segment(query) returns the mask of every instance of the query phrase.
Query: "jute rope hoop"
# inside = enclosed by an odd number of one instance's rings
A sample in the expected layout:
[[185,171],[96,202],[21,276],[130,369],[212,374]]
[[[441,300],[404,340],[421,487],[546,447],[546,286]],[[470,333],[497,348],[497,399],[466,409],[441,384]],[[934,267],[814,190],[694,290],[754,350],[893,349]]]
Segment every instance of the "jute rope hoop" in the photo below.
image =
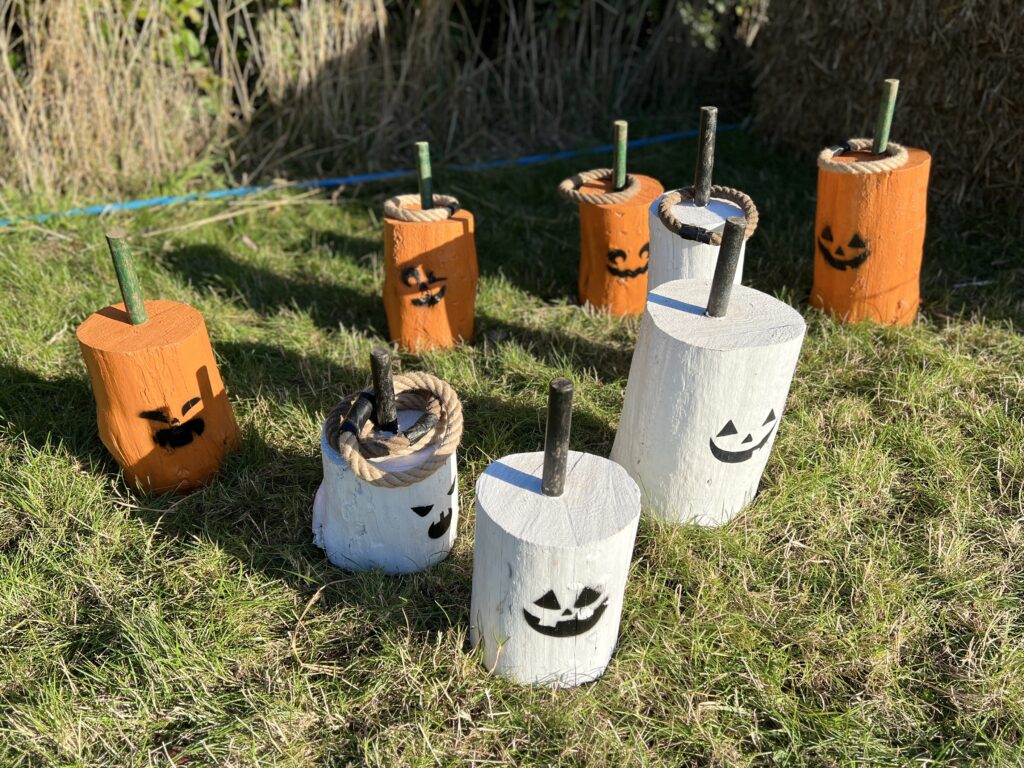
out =
[[558,187],[558,192],[565,200],[575,203],[584,203],[610,205],[623,203],[633,198],[640,190],[641,185],[638,179],[631,174],[627,174],[625,187],[621,190],[604,193],[581,192],[580,187],[588,181],[594,181],[613,177],[613,170],[608,168],[601,168],[579,173],[562,181]]
[[849,139],[845,144],[824,149],[819,155],[817,161],[818,166],[831,172],[845,174],[866,174],[877,173],[894,170],[903,166],[908,161],[909,155],[905,147],[894,142],[889,142],[882,159],[859,162],[849,162],[845,163],[834,160],[835,155],[851,150],[858,150],[871,149],[873,145],[873,140],[865,138]]
[[385,217],[410,222],[426,222],[447,220],[460,209],[460,203],[454,196],[438,194],[432,196],[434,207],[426,210],[406,208],[405,206],[420,203],[420,196],[416,194],[406,194],[392,197],[385,201],[383,210]]
[[[371,435],[373,427],[369,421],[358,436],[341,428],[352,403],[360,393],[344,398],[327,416],[326,433],[328,442],[348,464],[357,476],[375,486],[396,488],[410,485],[427,478],[443,465],[459,444],[464,429],[461,403],[454,389],[446,382],[427,373],[416,372],[397,376],[393,380],[399,410],[419,410],[436,413],[438,420],[436,426],[421,439],[412,444],[400,436],[387,441],[374,441]],[[397,456],[408,454],[431,445],[435,446],[434,452],[420,465],[411,469],[391,472],[383,470],[368,460],[382,455]]]
[[[663,196],[659,205],[659,216],[662,222],[669,230],[685,239],[711,244],[717,246],[721,244],[722,236],[720,232],[713,232],[705,228],[690,224],[685,224],[676,217],[672,209],[676,204],[693,199],[693,186],[688,186],[667,193]],[[712,184],[710,191],[711,197],[726,200],[740,207],[747,222],[745,240],[749,240],[756,229],[759,219],[759,213],[752,199],[745,193],[736,189]]]

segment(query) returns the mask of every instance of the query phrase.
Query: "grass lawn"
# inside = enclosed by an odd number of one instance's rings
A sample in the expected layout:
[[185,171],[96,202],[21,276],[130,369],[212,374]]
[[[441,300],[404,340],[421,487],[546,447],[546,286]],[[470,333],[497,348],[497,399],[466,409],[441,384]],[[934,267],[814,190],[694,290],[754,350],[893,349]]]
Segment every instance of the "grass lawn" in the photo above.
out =
[[[187,301],[204,313],[245,441],[212,486],[186,497],[144,497],[129,491],[96,436],[94,406],[73,331],[89,314],[119,298],[99,220],[65,220],[0,237],[0,708],[0,765],[485,765],[1011,765],[1024,763],[1024,238],[1016,219],[933,210],[925,259],[923,319],[910,328],[842,327],[809,309],[815,176],[814,157],[778,154],[739,133],[720,136],[715,178],[750,192],[762,211],[743,280],[804,310],[810,326],[784,418],[757,500],[735,521],[717,530],[640,522],[618,650],[602,680],[575,690],[526,689],[488,676],[467,645],[475,479],[493,458],[541,446],[547,380],[560,374],[576,381],[573,446],[607,456],[616,427],[638,323],[589,314],[574,305],[578,234],[575,213],[554,192],[559,179],[598,161],[585,159],[475,175],[437,170],[439,191],[455,193],[477,216],[481,274],[475,340],[449,353],[401,357],[402,368],[428,370],[452,382],[463,399],[467,426],[461,451],[461,531],[451,558],[426,573],[403,578],[338,571],[311,542],[310,505],[321,476],[318,435],[323,417],[341,396],[368,381],[367,354],[387,331],[380,299],[381,202],[412,182],[347,191],[336,197],[286,195],[149,212],[127,221],[147,295]],[[633,151],[632,167],[676,185],[692,177],[693,141]]]

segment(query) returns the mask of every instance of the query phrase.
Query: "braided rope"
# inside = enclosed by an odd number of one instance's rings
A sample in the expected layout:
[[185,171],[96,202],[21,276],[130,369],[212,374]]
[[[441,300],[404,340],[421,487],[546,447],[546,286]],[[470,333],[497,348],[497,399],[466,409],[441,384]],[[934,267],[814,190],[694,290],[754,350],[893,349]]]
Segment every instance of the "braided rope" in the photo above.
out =
[[416,194],[406,194],[392,197],[385,201],[383,211],[386,217],[403,221],[414,222],[442,221],[450,218],[461,208],[458,199],[451,195],[434,194],[432,198],[434,207],[426,210],[408,208],[404,206],[420,203],[420,196]]
[[873,145],[873,140],[865,138],[849,139],[845,144],[824,149],[819,155],[817,161],[818,166],[831,172],[843,174],[869,174],[895,170],[905,165],[909,158],[909,154],[905,147],[894,142],[889,142],[882,159],[877,160],[850,162],[838,162],[834,159],[835,155],[850,150],[858,150],[871,149]]
[[[415,372],[394,377],[394,386],[398,407],[403,410],[422,410],[435,413],[438,417],[438,424],[424,438],[411,445],[403,436],[382,440],[372,439],[372,424],[367,423],[359,436],[340,429],[351,404],[360,393],[344,398],[328,415],[325,429],[328,442],[348,464],[357,476],[375,486],[395,488],[411,485],[427,478],[443,465],[460,444],[463,428],[462,406],[456,392],[448,383],[427,373]],[[397,456],[412,453],[430,445],[436,446],[434,452],[421,464],[411,469],[391,472],[383,470],[368,460],[382,455]]]
[[[668,192],[663,196],[659,205],[659,216],[662,222],[669,230],[685,239],[711,244],[717,246],[721,244],[722,234],[695,225],[682,223],[673,212],[673,206],[693,199],[693,187],[689,186]],[[759,224],[759,212],[752,199],[745,193],[737,189],[712,184],[710,190],[711,197],[725,200],[733,203],[742,209],[747,225],[744,240],[749,240]]]
[[603,168],[582,172],[564,180],[558,185],[558,192],[565,200],[575,203],[584,203],[610,205],[624,203],[636,196],[640,190],[641,185],[638,179],[631,174],[627,174],[625,187],[621,190],[602,193],[581,192],[580,187],[586,182],[613,178],[613,169]]

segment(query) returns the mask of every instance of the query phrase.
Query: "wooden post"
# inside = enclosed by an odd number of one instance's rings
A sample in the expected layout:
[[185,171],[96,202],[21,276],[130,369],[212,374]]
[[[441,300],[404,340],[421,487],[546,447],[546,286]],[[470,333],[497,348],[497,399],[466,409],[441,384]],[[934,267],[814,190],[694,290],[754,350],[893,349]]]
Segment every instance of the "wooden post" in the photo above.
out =
[[122,468],[128,484],[146,491],[186,491],[208,483],[219,470],[226,454],[240,445],[239,433],[201,314],[190,306],[171,301],[153,300],[144,303],[146,322],[134,325],[135,316],[116,304],[92,314],[75,332],[89,373],[96,404],[98,428],[101,440]]
[[886,152],[899,84],[899,79],[886,79],[883,84],[883,89],[875,129],[873,143],[873,153],[879,155]]
[[433,190],[429,143],[423,141],[416,143],[417,155],[417,169],[418,185],[422,209],[427,210],[433,208]]
[[120,228],[116,228],[107,233],[106,237],[124,303],[129,314],[130,320],[133,325],[140,325],[146,323],[148,318],[140,282],[133,261],[131,252],[125,241],[127,236],[124,230]]
[[[665,283],[650,292],[631,365],[622,414],[611,455],[637,482],[643,493],[644,506],[652,515],[673,522],[715,525],[729,521],[754,497],[778,429],[805,332],[804,318],[790,306],[749,287],[735,284],[720,316],[709,316],[705,306],[712,288],[708,280],[678,280]],[[727,268],[723,268],[722,283],[727,285]]]
[[624,120],[615,120],[614,125],[613,187],[615,191],[620,191],[625,187],[627,178],[628,123]]
[[[711,280],[719,260],[720,246],[682,238],[668,229],[659,216],[660,197],[649,206],[648,215],[650,234],[650,260],[648,290],[652,290],[669,281],[681,279]],[[743,217],[743,211],[739,206],[729,201],[713,198],[706,206],[700,207],[690,200],[676,205],[673,209],[676,216],[685,223],[716,232],[724,232],[726,221],[732,217]],[[742,277],[746,240],[741,245],[733,282],[740,284]]]
[[715,141],[717,126],[717,108],[712,106],[705,106],[700,108],[700,123],[697,162],[695,174],[693,201],[696,206],[703,207],[707,205],[710,199],[710,192],[712,184],[712,175],[714,160]]
[[569,451],[562,495],[548,495],[543,491],[545,452],[514,454],[493,462],[479,478],[476,489],[476,521],[470,623],[471,643],[482,647],[484,666],[494,674],[520,682],[556,686],[574,686],[600,677],[608,663],[617,641],[624,594],[640,510],[640,491],[623,469],[607,459],[585,453]]
[[371,350],[371,368],[374,391],[375,424],[378,429],[394,433],[398,431],[397,424],[397,414],[390,354],[386,349],[378,347]]
[[556,378],[550,382],[549,389],[547,420],[545,436],[543,476],[542,489],[544,494],[550,496],[559,496],[563,493],[568,455],[571,426],[571,413],[573,393],[573,383],[567,378]]

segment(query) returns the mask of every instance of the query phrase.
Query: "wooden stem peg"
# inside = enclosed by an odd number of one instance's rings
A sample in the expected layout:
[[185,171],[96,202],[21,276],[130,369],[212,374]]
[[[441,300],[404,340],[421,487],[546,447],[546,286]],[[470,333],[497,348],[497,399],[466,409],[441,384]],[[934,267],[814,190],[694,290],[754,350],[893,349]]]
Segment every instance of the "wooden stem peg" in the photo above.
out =
[[[628,571],[640,512],[640,491],[622,468],[605,458],[567,450],[572,387],[567,379],[555,379],[549,390],[548,425],[544,452],[513,454],[493,462],[478,479],[476,490],[476,520],[471,609],[471,641],[482,649],[484,667],[494,674],[520,682],[557,686],[575,686],[601,676],[616,644]],[[550,482],[559,476],[562,482],[557,496]]]
[[726,223],[720,248],[718,261],[712,282],[707,308],[707,314],[712,317],[723,317],[727,312],[731,293],[739,262],[746,230],[746,220],[742,217],[730,217]]
[[883,84],[882,94],[875,129],[873,143],[873,153],[879,155],[886,152],[888,145],[889,137],[899,85],[899,79],[886,79]]
[[374,406],[375,416],[374,421],[377,429],[393,433],[398,431],[397,410],[390,353],[384,348],[378,347],[371,350],[371,368],[374,391]]
[[416,142],[417,158],[417,169],[418,185],[422,210],[428,210],[433,208],[433,187],[429,143],[423,140],[422,142]]
[[622,191],[626,185],[627,173],[628,122],[624,120],[615,120],[614,125],[613,187],[615,191]]
[[717,126],[717,108],[712,106],[705,106],[700,108],[700,122],[697,160],[694,183],[693,201],[696,206],[703,207],[707,205],[711,197],[712,175],[714,163],[715,141]]
[[134,266],[131,252],[126,242],[126,234],[123,229],[117,228],[106,233],[107,242],[110,251],[123,300],[129,314],[130,320],[133,325],[140,325],[145,323],[148,318],[140,282]]

